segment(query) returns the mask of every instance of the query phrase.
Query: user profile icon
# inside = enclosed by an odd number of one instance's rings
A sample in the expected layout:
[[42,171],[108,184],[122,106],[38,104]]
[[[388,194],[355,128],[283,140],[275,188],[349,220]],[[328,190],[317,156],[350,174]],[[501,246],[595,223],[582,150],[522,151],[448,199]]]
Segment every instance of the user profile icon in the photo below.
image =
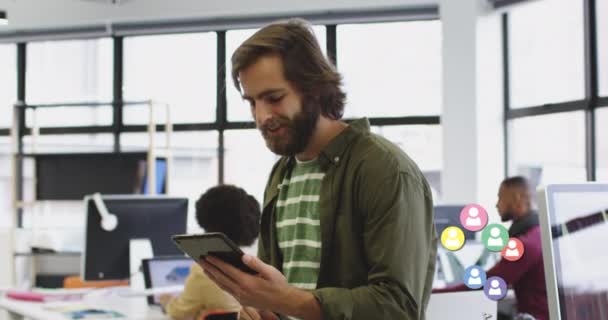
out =
[[464,273],[463,281],[466,286],[471,289],[480,289],[485,285],[486,281],[486,273],[480,266],[474,265],[467,268]]
[[518,261],[523,256],[525,249],[522,241],[518,239],[513,237],[508,239],[507,244],[501,252],[501,256],[505,259],[509,261]]
[[453,251],[459,250],[464,244],[465,240],[463,231],[459,228],[454,226],[450,226],[443,230],[441,237],[441,242],[444,247],[448,250]]
[[484,286],[484,292],[486,296],[490,299],[495,301],[502,300],[507,294],[507,285],[503,278],[496,276],[488,278]]
[[461,210],[460,215],[460,221],[462,226],[467,230],[475,232],[483,229],[486,225],[488,221],[488,215],[486,210],[481,206],[477,204],[471,204],[466,206]]
[[485,247],[490,251],[498,252],[502,250],[507,244],[509,238],[508,231],[505,227],[499,224],[491,224],[486,226],[482,232],[482,241]]

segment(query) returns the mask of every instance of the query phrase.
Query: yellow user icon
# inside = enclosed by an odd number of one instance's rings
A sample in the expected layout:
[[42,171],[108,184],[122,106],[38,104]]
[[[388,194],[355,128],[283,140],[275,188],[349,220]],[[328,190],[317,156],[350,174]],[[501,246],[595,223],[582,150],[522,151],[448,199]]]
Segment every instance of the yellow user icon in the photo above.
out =
[[441,235],[441,242],[444,247],[449,250],[454,251],[459,250],[464,244],[465,240],[463,231],[459,228],[454,226],[450,226],[443,231]]

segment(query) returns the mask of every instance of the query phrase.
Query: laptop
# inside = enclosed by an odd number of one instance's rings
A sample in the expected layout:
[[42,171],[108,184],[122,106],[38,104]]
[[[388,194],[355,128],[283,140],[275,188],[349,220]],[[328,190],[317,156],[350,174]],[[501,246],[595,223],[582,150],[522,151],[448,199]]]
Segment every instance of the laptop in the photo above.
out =
[[159,298],[161,294],[169,293],[174,294],[181,292],[190,271],[190,268],[194,262],[189,257],[181,256],[162,256],[142,260],[143,271],[147,300],[149,305],[159,305]]

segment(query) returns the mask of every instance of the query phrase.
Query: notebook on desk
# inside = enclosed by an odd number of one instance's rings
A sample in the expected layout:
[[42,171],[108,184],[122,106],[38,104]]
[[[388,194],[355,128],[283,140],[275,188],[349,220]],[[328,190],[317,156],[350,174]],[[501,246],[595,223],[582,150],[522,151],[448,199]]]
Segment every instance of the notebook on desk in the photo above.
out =
[[159,305],[159,296],[164,293],[179,293],[183,287],[193,262],[189,257],[181,256],[168,256],[164,257],[158,257],[142,260],[143,272],[146,291],[144,291],[149,305]]

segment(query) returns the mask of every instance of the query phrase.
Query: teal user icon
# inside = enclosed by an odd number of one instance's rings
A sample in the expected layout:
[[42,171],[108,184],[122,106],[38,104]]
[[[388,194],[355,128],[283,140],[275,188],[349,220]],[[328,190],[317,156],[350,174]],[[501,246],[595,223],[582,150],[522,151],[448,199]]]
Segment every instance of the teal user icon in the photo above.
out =
[[488,224],[482,232],[482,241],[485,247],[490,251],[498,252],[502,250],[507,244],[509,237],[508,230],[503,226],[499,224]]

